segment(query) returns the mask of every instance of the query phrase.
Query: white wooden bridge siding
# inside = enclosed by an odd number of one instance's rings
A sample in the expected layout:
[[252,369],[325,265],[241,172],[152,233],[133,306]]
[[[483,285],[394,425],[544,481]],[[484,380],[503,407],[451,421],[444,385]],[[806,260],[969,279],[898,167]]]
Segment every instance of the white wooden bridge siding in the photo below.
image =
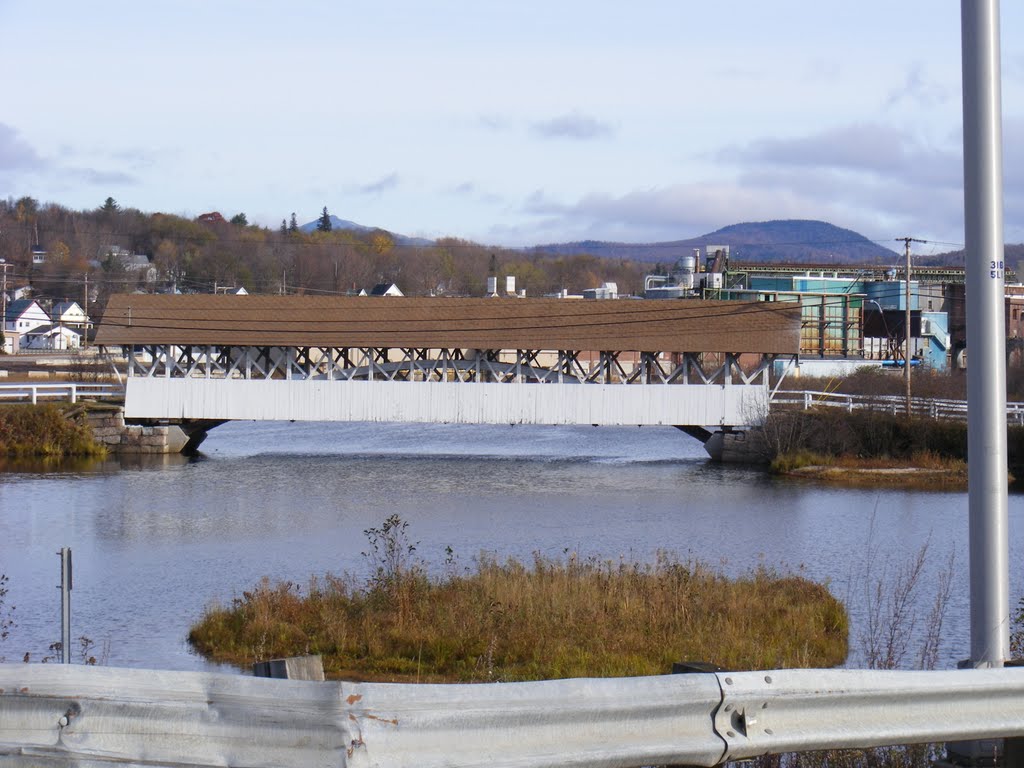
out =
[[681,425],[702,426],[747,424],[767,411],[769,394],[766,386],[701,384],[673,385],[636,385],[581,383],[519,383],[205,379],[181,379],[129,377],[126,389],[125,418],[465,423],[472,424],[620,425]]

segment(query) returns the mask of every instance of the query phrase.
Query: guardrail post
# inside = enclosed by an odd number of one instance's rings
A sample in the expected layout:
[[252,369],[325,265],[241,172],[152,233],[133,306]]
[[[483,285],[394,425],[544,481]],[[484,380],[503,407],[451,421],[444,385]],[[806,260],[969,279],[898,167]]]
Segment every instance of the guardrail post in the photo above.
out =
[[70,602],[70,592],[73,586],[72,573],[72,556],[70,547],[62,547],[58,553],[61,560],[61,583],[59,587],[61,591],[61,611],[62,663],[70,665],[70,623],[71,619]]
[[321,655],[309,655],[307,656],[291,657],[254,663],[252,667],[254,677],[299,680],[324,681],[325,677]]

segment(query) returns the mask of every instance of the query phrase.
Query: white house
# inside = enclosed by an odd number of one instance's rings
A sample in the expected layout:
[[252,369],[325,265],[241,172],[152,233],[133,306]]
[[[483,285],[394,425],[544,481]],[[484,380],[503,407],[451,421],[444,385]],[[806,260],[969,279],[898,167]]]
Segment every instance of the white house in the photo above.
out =
[[395,283],[380,283],[375,285],[369,293],[370,296],[380,296],[401,297],[405,296]]
[[29,349],[44,349],[59,350],[76,349],[80,347],[82,335],[79,331],[63,325],[46,325],[35,328],[22,336],[22,348]]
[[31,299],[20,299],[7,303],[4,321],[4,332],[12,332],[21,335],[41,326],[50,324],[50,317],[37,302]]
[[129,250],[116,245],[111,245],[99,249],[99,264],[108,258],[115,260],[126,272],[137,275],[147,283],[156,282],[159,272],[152,264],[148,255],[135,253]]
[[52,324],[66,326],[81,331],[87,329],[90,324],[88,316],[79,304],[74,301],[64,301],[54,304],[51,313],[51,318]]
[[51,324],[50,318],[38,303],[30,299],[20,299],[7,303],[3,326],[6,351],[15,352],[21,347],[25,345],[27,334],[34,330]]

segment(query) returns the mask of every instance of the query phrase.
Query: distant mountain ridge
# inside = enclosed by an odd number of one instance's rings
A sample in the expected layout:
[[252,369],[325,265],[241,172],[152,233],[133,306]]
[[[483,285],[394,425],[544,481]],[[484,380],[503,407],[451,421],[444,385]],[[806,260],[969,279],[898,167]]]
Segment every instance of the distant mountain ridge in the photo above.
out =
[[820,264],[861,263],[888,263],[899,256],[895,251],[884,247],[849,229],[844,229],[823,221],[811,220],[774,220],[763,222],[748,222],[731,225],[701,236],[677,241],[637,244],[589,240],[536,246],[534,252],[556,254],[588,253],[598,256],[649,262],[671,262],[697,248],[703,249],[708,245],[730,245],[730,260],[753,262],[796,262]]
[[[730,260],[744,262],[776,262],[826,264],[869,263],[890,263],[899,256],[896,250],[884,247],[856,232],[817,220],[773,220],[762,222],[747,222],[730,225],[698,237],[674,241],[650,243],[631,243],[591,240],[546,244],[520,249],[540,254],[565,255],[585,253],[600,257],[647,262],[672,262],[698,248],[702,250],[709,245],[730,245]],[[376,231],[388,232],[400,246],[431,246],[434,240],[406,236],[377,227],[371,227],[330,215],[333,230],[353,230],[362,233]],[[316,230],[318,219],[300,226],[301,231],[310,232]]]
[[[352,230],[363,233],[377,231],[386,232],[394,238],[396,244],[402,245],[423,246],[433,245],[435,241],[425,238],[411,237],[392,232],[379,227],[373,227],[364,225],[348,220],[341,219],[333,214],[328,214],[333,230]],[[299,226],[300,230],[307,233],[316,231],[320,218]]]

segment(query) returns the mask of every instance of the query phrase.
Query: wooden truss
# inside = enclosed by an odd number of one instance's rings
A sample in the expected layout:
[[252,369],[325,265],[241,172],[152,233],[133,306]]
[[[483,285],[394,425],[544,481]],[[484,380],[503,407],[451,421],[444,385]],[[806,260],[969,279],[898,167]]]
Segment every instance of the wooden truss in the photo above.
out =
[[508,350],[346,347],[215,346],[135,345],[121,348],[128,362],[128,376],[175,378],[321,380],[362,380],[432,382],[659,384],[766,384],[775,355],[748,355],[705,353],[678,353],[552,350]]

